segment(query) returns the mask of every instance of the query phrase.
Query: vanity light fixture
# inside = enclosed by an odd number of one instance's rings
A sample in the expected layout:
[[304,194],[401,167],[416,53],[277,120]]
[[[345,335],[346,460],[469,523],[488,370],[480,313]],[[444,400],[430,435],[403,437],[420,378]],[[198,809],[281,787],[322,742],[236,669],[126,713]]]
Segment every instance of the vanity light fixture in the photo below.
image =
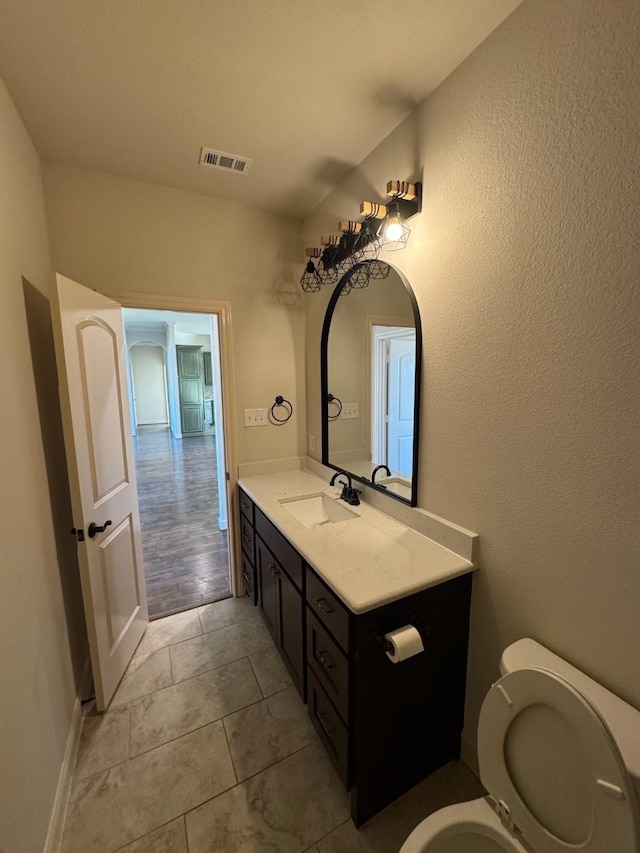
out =
[[370,279],[385,279],[389,276],[391,269],[390,265],[382,260],[377,259],[366,262],[367,267]]
[[353,261],[358,262],[373,261],[377,260],[380,250],[380,242],[375,230],[372,226],[370,218],[366,218],[362,223],[348,223],[351,225],[357,225],[358,229],[355,233],[357,234],[357,238],[354,244],[353,255]]
[[421,183],[412,183],[395,180],[387,182],[387,193],[392,199],[387,205],[366,201],[361,203],[360,212],[364,217],[383,220],[377,232],[382,248],[389,251],[394,251],[406,247],[411,230],[406,220],[421,211]]
[[345,283],[340,295],[347,295],[353,290],[367,287],[371,279],[386,279],[390,273],[390,265],[379,259],[380,248],[391,251],[405,248],[411,231],[406,221],[421,210],[422,184],[395,180],[387,182],[386,192],[392,199],[386,204],[364,201],[360,205],[360,211],[363,221],[341,220],[339,224],[342,236],[326,235],[321,238],[322,248],[307,249],[308,263],[301,279],[301,287],[308,292],[318,292],[322,285],[337,283],[341,275],[350,270],[349,281]]
[[323,236],[321,239],[321,243],[324,248],[321,252],[321,257],[320,262],[322,281],[323,284],[334,284],[338,281],[340,274],[339,268],[336,264],[336,259],[338,252],[338,248],[339,238],[334,235]]
[[300,280],[300,285],[305,292],[315,292],[320,291],[323,282],[321,276],[312,260],[309,258],[304,272]]
[[364,289],[369,285],[369,281],[371,277],[369,265],[367,264],[360,264],[351,275],[348,283],[344,288],[349,287],[349,292],[354,289]]

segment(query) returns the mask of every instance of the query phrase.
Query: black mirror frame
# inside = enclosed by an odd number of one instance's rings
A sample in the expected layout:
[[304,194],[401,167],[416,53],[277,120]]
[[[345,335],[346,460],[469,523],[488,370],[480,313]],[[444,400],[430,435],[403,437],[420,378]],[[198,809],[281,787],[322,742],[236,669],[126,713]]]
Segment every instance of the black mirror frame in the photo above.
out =
[[[417,301],[411,287],[404,276],[393,266],[392,268],[400,278],[408,294],[414,315],[416,334],[416,362],[414,396],[414,420],[411,500],[407,499],[371,482],[371,480],[352,474],[352,479],[412,507],[417,505],[418,470],[421,397],[422,347],[422,334],[420,316]],[[327,307],[323,324],[321,340],[321,401],[322,423],[322,464],[336,471],[344,470],[329,462],[329,449],[328,386],[328,362],[327,358],[328,340],[332,317],[338,300],[344,288],[358,269],[364,266],[367,262],[354,264],[342,277],[335,286]]]

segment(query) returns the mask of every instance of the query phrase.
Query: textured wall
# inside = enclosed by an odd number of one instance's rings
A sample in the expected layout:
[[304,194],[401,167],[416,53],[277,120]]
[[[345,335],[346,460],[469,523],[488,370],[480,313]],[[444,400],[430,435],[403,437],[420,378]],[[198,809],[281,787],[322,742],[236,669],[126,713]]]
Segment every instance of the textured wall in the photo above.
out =
[[[55,381],[47,372],[54,364],[52,350],[46,350],[49,319],[46,298],[49,286],[50,264],[39,158],[4,86],[0,80],[0,289],[1,293],[0,330],[5,354],[0,367],[0,396],[5,408],[0,456],[0,469],[3,487],[0,496],[0,674],[0,849],[5,853],[39,853],[43,848],[71,719],[75,690],[67,627],[60,577],[72,586],[74,565],[63,565],[64,546],[60,547],[57,559],[49,491],[59,499],[59,458],[55,458],[55,435],[60,429],[55,407],[49,409],[46,464],[37,402],[57,393]],[[34,347],[33,363],[44,365],[36,387],[30,346]],[[66,543],[71,519],[63,519]],[[42,336],[29,337],[40,327]]]
[[[98,290],[174,295],[231,302],[233,323],[239,463],[303,455],[305,451],[304,327],[304,315],[292,265],[300,257],[301,222],[245,206],[150,184],[58,164],[45,164],[44,177],[53,264],[57,271]],[[243,408],[269,407],[280,393],[294,404],[294,417],[283,427],[244,428]]]
[[[419,505],[480,533],[480,569],[475,579],[469,666],[466,738],[473,742],[482,697],[497,672],[501,648],[518,637],[532,635],[640,707],[637,655],[640,644],[640,467],[637,436],[640,411],[639,277],[640,121],[640,7],[635,0],[527,0],[321,206],[305,225],[309,242],[343,218],[354,218],[360,198],[381,197],[387,179],[424,176],[423,214],[413,220],[410,247],[393,257],[415,289],[422,317],[424,349]],[[319,329],[326,294],[307,297],[308,432],[319,431],[318,357]]]

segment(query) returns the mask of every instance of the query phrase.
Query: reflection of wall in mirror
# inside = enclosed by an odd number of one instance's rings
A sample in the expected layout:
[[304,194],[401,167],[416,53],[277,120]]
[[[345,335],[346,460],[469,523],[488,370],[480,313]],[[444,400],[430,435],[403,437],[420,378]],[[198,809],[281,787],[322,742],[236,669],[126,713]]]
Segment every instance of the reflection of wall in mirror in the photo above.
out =
[[333,464],[342,465],[357,473],[353,463],[366,460],[367,473],[371,446],[370,402],[369,315],[413,317],[411,302],[403,283],[397,273],[393,270],[387,279],[371,281],[367,288],[353,291],[348,295],[339,298],[332,317],[327,350],[328,372],[328,392],[340,398],[343,404],[358,403],[359,417],[355,419],[338,419],[329,423],[329,457]]

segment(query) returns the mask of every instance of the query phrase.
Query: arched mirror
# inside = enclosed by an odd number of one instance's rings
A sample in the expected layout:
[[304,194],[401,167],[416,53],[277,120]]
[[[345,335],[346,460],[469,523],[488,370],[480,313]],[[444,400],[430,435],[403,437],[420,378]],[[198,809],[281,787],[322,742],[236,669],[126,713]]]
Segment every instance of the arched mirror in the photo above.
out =
[[418,432],[420,400],[421,332],[417,303],[411,289],[393,268],[386,279],[371,279],[365,288],[350,287],[350,282],[362,265],[357,264],[348,270],[336,286],[326,311],[321,342],[321,386],[323,419],[322,456],[324,465],[349,472],[353,477],[413,506],[417,503]]

